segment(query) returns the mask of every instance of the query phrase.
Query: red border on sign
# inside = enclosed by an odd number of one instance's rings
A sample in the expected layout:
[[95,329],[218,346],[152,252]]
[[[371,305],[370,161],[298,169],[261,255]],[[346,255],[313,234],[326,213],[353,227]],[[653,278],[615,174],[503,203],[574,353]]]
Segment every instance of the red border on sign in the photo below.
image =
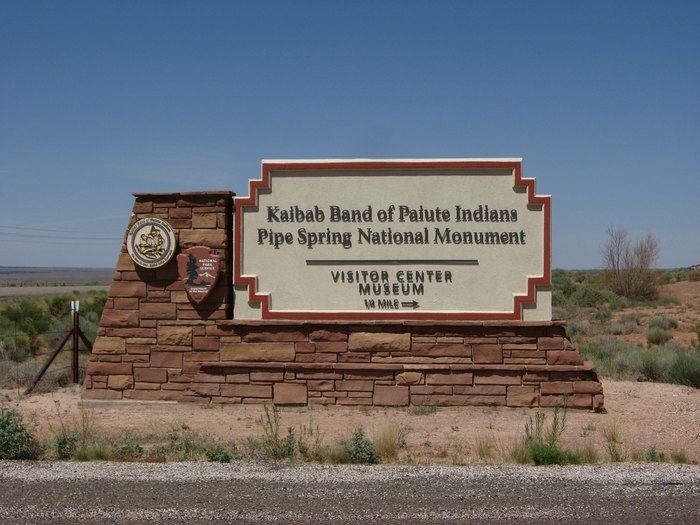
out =
[[[536,295],[536,286],[550,286],[551,264],[551,198],[547,196],[536,196],[535,191],[535,179],[522,178],[522,161],[453,160],[397,161],[342,161],[298,162],[293,161],[273,162],[262,162],[262,178],[258,180],[251,180],[249,184],[249,197],[235,197],[235,218],[234,223],[235,233],[234,284],[248,286],[250,302],[261,302],[262,319],[335,319],[342,318],[356,320],[522,320],[522,306],[534,303]],[[514,296],[513,312],[378,312],[374,311],[366,312],[355,311],[349,312],[275,311],[269,309],[269,294],[257,294],[257,278],[241,276],[243,215],[243,207],[257,205],[258,190],[270,188],[271,171],[336,170],[426,169],[427,168],[450,169],[512,169],[516,187],[527,187],[528,204],[543,205],[544,221],[544,264],[542,277],[528,277],[527,294]]]

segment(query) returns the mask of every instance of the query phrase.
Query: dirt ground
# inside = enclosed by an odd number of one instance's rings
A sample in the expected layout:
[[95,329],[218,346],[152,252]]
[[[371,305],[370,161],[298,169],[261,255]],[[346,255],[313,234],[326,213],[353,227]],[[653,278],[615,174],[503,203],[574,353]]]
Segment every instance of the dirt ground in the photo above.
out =
[[[280,409],[282,431],[291,426],[298,432],[302,426],[318,426],[326,444],[350,435],[354,427],[361,426],[372,436],[390,423],[407,429],[406,447],[399,458],[399,462],[412,461],[417,463],[458,464],[479,462],[478,447],[490,447],[496,462],[502,462],[513,445],[523,434],[524,425],[537,410],[496,407],[439,408],[432,414],[418,415],[410,408],[294,407]],[[646,452],[652,447],[667,454],[683,450],[692,462],[700,463],[700,390],[676,385],[603,380],[607,413],[603,414],[574,410],[569,411],[562,444],[573,447],[592,443],[603,461],[607,461],[605,433],[616,429],[627,459],[631,461],[633,452]],[[260,437],[264,434],[259,421],[265,408],[258,405],[231,405],[221,406],[143,402],[81,402],[77,387],[46,394],[31,395],[19,401],[20,411],[37,425],[37,434],[46,437],[60,430],[61,425],[78,427],[82,418],[86,417],[96,430],[117,435],[125,431],[140,435],[163,435],[173,430],[185,430],[238,442],[248,436]],[[13,402],[18,398],[16,391],[0,390],[0,399]],[[552,418],[552,409],[545,409],[548,424]]]
[[673,329],[671,342],[686,347],[690,346],[698,337],[694,327],[700,322],[700,281],[682,281],[659,287],[659,299],[670,299],[677,303],[662,306],[625,308],[616,312],[613,316],[613,322],[622,322],[626,316],[633,314],[637,315],[640,328],[633,333],[614,336],[622,340],[645,346],[647,342],[646,337],[646,329],[651,318],[658,315],[666,315],[675,319],[678,324],[677,328]]

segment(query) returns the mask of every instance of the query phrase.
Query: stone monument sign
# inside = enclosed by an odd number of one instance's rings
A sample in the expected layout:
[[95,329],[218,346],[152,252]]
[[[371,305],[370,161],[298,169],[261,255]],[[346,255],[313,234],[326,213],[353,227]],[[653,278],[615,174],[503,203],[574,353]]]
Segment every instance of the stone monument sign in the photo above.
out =
[[584,362],[565,331],[565,322],[551,320],[551,198],[535,194],[534,180],[522,177],[521,159],[439,159],[431,160],[327,160],[263,161],[261,178],[250,180],[247,196],[236,198],[234,192],[137,193],[85,378],[84,399],[125,399],[244,404],[250,403],[403,406],[407,405],[544,407],[553,406],[600,410],[605,400],[593,364]]

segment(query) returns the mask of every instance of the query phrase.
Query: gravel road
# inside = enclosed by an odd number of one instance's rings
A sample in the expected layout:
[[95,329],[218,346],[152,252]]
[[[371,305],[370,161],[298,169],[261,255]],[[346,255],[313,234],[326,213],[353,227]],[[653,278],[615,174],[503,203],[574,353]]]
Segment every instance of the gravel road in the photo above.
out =
[[650,464],[640,465],[566,467],[406,467],[402,466],[358,467],[248,463],[217,464],[199,463],[141,464],[136,463],[0,462],[0,523],[248,523],[421,523],[492,523],[666,523],[683,524],[700,523],[700,467]]

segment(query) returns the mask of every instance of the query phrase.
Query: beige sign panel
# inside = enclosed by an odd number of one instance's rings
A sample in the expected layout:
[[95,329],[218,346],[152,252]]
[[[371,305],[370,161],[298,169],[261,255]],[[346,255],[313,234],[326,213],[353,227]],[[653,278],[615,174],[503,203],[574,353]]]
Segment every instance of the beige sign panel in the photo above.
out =
[[551,318],[550,281],[550,197],[535,195],[534,180],[521,178],[521,159],[452,159],[448,160],[326,161],[264,161],[262,179],[251,181],[249,197],[235,199],[235,251],[236,317],[282,319],[460,319],[547,320]]

